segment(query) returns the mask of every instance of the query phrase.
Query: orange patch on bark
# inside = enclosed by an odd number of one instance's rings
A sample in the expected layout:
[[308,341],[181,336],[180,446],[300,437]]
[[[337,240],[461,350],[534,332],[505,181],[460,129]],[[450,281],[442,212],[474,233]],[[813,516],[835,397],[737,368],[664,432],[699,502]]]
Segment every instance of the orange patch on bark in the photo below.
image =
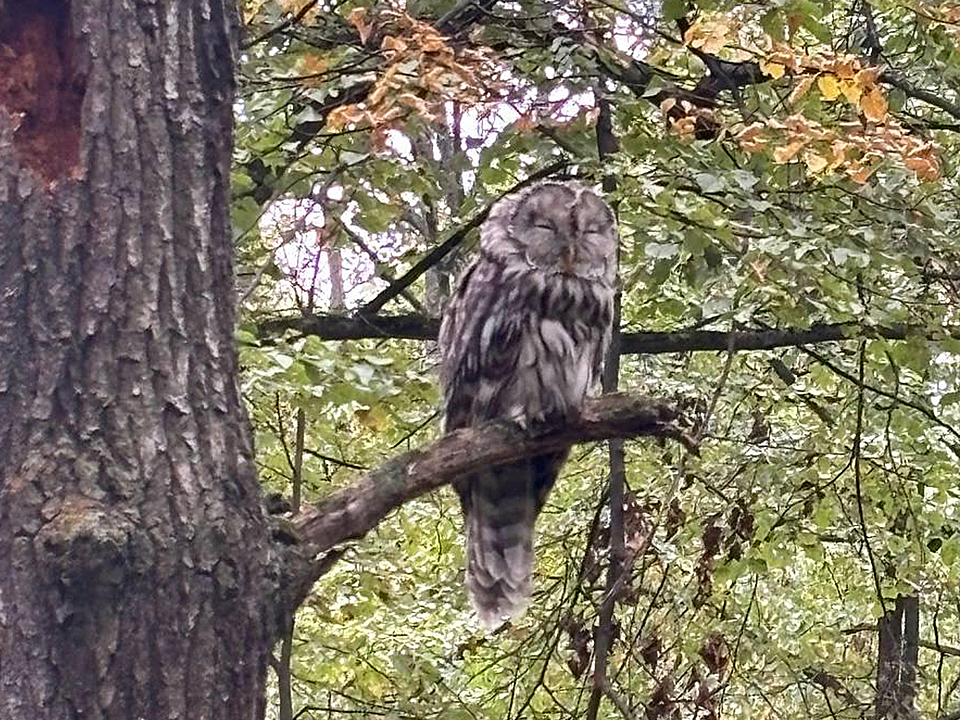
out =
[[0,13],[0,109],[12,117],[16,127],[14,139],[21,165],[32,168],[49,182],[62,178],[78,164],[81,129],[81,107],[86,83],[73,69],[73,38],[69,30],[70,5],[66,0],[0,0],[3,9]]

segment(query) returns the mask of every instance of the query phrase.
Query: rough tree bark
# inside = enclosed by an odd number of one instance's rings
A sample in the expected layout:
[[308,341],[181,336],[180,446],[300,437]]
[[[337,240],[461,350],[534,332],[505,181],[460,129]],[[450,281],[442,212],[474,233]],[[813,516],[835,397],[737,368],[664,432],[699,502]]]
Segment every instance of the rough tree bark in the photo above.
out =
[[4,720],[261,718],[266,658],[273,636],[268,618],[274,573],[269,533],[261,510],[249,432],[235,381],[233,282],[227,201],[232,119],[235,9],[231,0],[17,0],[0,12],[0,715]]

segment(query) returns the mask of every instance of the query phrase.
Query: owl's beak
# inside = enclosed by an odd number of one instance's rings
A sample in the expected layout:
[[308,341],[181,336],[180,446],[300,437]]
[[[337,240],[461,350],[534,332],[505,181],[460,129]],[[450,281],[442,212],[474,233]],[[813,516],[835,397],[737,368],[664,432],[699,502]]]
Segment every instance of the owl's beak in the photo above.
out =
[[564,272],[573,273],[574,271],[577,258],[577,252],[575,247],[571,245],[566,245],[561,251],[561,261]]

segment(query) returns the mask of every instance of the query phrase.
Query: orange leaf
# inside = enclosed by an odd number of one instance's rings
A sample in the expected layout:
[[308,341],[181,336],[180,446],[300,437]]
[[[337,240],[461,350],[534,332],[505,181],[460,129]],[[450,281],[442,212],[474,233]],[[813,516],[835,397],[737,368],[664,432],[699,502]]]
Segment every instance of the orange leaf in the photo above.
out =
[[716,54],[724,47],[730,28],[722,21],[699,20],[689,27],[684,35],[685,43],[708,54]]
[[856,82],[865,87],[875,84],[880,74],[880,69],[874,66],[865,68],[857,72],[854,78]]
[[834,71],[837,76],[842,79],[853,79],[859,67],[859,61],[855,58],[851,56],[847,56],[837,60],[834,66]]
[[808,169],[812,173],[818,173],[824,169],[828,164],[828,160],[819,154],[812,151],[808,151],[803,154],[803,159]]
[[874,87],[871,91],[865,94],[862,98],[860,104],[865,116],[870,120],[878,123],[883,121],[886,116],[888,107],[886,99],[882,91],[879,87]]
[[378,106],[392,89],[389,84],[389,83],[381,81],[375,87],[368,97],[367,100],[367,105],[373,107]]
[[755,122],[741,130],[735,137],[743,149],[749,152],[755,152],[761,149],[767,145],[769,141],[762,134],[766,127],[761,123]]
[[360,109],[358,105],[345,105],[334,109],[327,115],[327,123],[328,128],[335,131],[341,129],[349,123],[354,123],[364,118],[364,111]]
[[877,168],[877,165],[866,165],[853,164],[848,168],[848,172],[853,180],[859,184],[865,184]]
[[402,39],[388,35],[383,38],[380,49],[386,52],[403,53],[407,48],[407,44]]
[[785,146],[780,146],[774,149],[773,156],[776,163],[785,163],[790,161],[805,144],[805,140],[799,139],[800,140],[795,140]]
[[444,49],[446,46],[445,42],[439,37],[425,38],[421,45],[421,48],[424,52],[429,53],[438,52]]
[[361,44],[365,44],[372,30],[372,25],[367,22],[367,13],[366,8],[358,7],[352,10],[348,16],[348,21],[355,26],[358,32]]
[[788,104],[794,104],[804,96],[808,92],[814,81],[815,77],[813,76],[807,76],[798,84],[791,93],[787,101]]
[[832,170],[847,162],[846,152],[850,145],[846,141],[838,140],[832,144],[831,150],[833,154],[833,159],[829,166]]

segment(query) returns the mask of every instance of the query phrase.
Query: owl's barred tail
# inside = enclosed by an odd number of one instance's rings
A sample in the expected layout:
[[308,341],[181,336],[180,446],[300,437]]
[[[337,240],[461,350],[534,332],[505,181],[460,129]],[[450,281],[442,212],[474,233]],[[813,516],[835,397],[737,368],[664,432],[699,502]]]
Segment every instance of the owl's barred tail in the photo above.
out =
[[492,469],[470,479],[464,500],[466,515],[466,588],[482,624],[489,629],[496,628],[506,620],[522,613],[528,604],[532,588],[533,550],[534,525],[539,508],[535,488],[535,470],[528,461]]

